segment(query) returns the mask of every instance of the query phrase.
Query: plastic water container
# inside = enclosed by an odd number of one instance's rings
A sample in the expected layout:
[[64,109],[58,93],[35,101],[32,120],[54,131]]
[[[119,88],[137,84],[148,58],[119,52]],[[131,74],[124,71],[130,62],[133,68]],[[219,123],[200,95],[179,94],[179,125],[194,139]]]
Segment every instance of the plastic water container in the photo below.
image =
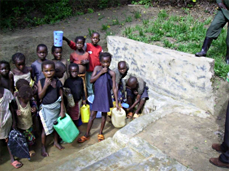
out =
[[53,126],[56,131],[62,139],[65,142],[70,143],[74,141],[79,134],[79,131],[72,120],[68,114],[66,114],[66,118],[65,116],[62,120],[60,116],[57,120],[57,122],[55,122]]
[[54,36],[54,46],[57,47],[62,47],[63,39],[63,31],[55,31],[53,32]]
[[81,118],[82,122],[84,123],[88,123],[88,122],[90,118],[90,109],[89,105],[84,105],[80,108]]
[[120,128],[124,126],[125,126],[126,122],[126,111],[125,113],[124,109],[120,108],[121,110],[122,111],[118,111],[117,108],[113,108],[112,111],[112,116],[111,118],[112,124],[115,126],[113,127]]
[[[90,109],[92,108],[92,104],[94,100],[94,95],[90,95],[87,99],[88,103],[89,101]],[[102,116],[102,112],[98,111],[96,117],[97,118],[101,118]]]

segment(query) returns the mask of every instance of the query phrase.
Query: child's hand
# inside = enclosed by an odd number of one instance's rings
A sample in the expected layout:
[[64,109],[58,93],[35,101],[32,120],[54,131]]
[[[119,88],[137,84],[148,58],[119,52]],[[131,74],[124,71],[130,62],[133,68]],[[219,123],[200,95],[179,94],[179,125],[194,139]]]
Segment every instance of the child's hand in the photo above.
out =
[[86,105],[86,100],[84,100],[82,101],[83,105]]
[[44,87],[46,87],[47,88],[50,84],[51,86],[51,79],[50,78],[46,78],[45,81]]
[[118,111],[121,111],[119,104],[116,104],[116,107]]
[[138,91],[136,90],[135,89],[133,93],[136,95],[138,95]]
[[32,107],[31,110],[32,114],[33,113],[37,112],[37,108],[36,107]]
[[65,117],[65,113],[63,112],[62,113],[61,111],[60,116],[62,119]]
[[8,138],[6,138],[5,140],[6,144],[8,142]]
[[90,61],[88,60],[83,60],[82,59],[81,64],[86,64]]
[[68,88],[64,88],[64,93],[67,94],[71,94],[71,90]]
[[104,74],[102,73],[107,73],[108,69],[109,68],[104,67],[103,69],[102,67],[101,73]]
[[17,116],[21,116],[21,111],[20,110],[16,110],[16,112]]

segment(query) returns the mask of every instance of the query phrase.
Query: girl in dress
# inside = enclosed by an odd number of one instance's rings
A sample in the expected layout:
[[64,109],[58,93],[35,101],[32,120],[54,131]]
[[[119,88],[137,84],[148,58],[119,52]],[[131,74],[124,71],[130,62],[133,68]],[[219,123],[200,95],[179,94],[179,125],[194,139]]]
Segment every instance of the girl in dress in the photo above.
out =
[[120,110],[117,99],[117,91],[116,84],[115,80],[116,80],[115,72],[109,69],[109,68],[111,61],[112,56],[109,52],[104,52],[100,54],[100,58],[101,66],[96,66],[92,74],[90,81],[92,83],[94,83],[94,100],[92,106],[92,111],[90,117],[90,119],[88,123],[87,130],[86,134],[78,139],[78,143],[82,143],[90,139],[90,132],[93,122],[96,117],[97,111],[101,111],[102,112],[102,116],[100,132],[99,131],[98,140],[99,142],[103,140],[104,140],[103,130],[105,125],[107,116],[107,112],[109,112],[111,107],[113,107],[111,92],[111,88],[113,90],[115,98],[116,103],[116,107],[119,111]]
[[[11,92],[8,90],[2,87],[1,82],[0,83],[0,140],[5,140],[6,144],[8,141],[8,136],[11,129],[12,123],[13,121],[13,128],[15,125],[15,120],[12,114],[13,114],[13,111],[12,102],[14,98]],[[18,168],[22,167],[23,164],[20,162],[14,159],[13,155],[12,155],[8,146],[7,146],[10,156],[11,161],[11,165],[16,168]]]

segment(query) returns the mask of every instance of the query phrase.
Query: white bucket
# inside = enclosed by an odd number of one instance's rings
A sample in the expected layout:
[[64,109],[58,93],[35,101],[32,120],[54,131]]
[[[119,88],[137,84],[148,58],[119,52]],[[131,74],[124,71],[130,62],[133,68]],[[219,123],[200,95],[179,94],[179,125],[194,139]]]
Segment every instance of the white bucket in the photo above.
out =
[[54,36],[54,46],[57,47],[62,47],[63,37],[63,31],[55,31],[53,32]]

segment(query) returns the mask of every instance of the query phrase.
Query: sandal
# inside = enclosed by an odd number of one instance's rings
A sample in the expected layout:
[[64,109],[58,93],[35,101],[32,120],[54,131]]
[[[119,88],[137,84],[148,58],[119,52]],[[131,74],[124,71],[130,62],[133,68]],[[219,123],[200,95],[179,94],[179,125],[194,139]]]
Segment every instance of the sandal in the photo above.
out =
[[130,119],[133,117],[133,112],[129,112],[127,115],[127,118]]
[[141,114],[134,114],[133,119],[135,119],[141,116]]
[[78,143],[82,143],[90,139],[90,137],[82,136],[77,140]]
[[32,151],[29,151],[30,157],[33,157],[35,155],[35,151],[34,150],[30,150]]
[[105,140],[104,135],[100,134],[98,136],[98,140],[99,142],[104,140],[104,138]]
[[24,165],[20,162],[16,160],[10,164],[12,165],[12,166],[17,169],[23,166]]

